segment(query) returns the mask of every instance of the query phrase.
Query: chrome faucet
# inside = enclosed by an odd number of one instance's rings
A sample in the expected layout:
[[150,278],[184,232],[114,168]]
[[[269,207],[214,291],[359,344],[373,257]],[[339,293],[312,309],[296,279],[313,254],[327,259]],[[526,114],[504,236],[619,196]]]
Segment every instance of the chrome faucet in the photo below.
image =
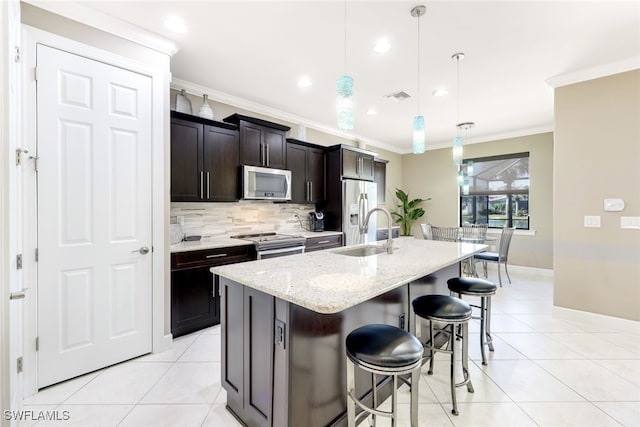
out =
[[392,227],[392,217],[390,213],[387,209],[381,207],[377,207],[368,211],[363,222],[362,231],[363,233],[367,233],[368,229],[368,225],[370,218],[371,214],[377,211],[380,211],[385,213],[387,217],[388,223],[388,235],[387,242],[381,247],[385,248],[388,255],[393,253]]

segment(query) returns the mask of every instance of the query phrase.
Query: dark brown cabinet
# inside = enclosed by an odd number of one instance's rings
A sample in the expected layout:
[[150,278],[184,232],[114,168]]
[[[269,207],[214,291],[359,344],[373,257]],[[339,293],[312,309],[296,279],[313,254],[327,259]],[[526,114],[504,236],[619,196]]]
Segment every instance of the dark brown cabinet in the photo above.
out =
[[274,385],[274,337],[275,297],[244,286],[231,284],[223,279],[222,295],[223,295],[221,347],[222,353],[222,384],[227,393],[227,405],[234,408],[234,412],[249,426],[274,426],[272,417],[273,413]]
[[286,133],[290,127],[267,121],[237,114],[222,119],[226,122],[238,125],[240,137],[240,160],[242,164],[256,166],[285,169],[286,165]]
[[171,331],[174,338],[194,331],[220,323],[220,303],[218,277],[210,273],[210,267],[255,259],[255,251],[253,245],[173,253],[171,257]]
[[353,179],[370,181],[374,180],[374,153],[353,147],[341,145],[329,147],[327,154],[327,179],[348,179]]
[[342,238],[342,234],[337,234],[335,235],[314,237],[306,239],[305,246],[305,252],[311,252],[321,250],[341,247],[343,239]]
[[317,203],[323,201],[325,197],[325,158],[324,149],[320,147],[315,147],[307,143],[293,139],[287,139],[287,169],[292,171],[292,202],[299,203]]
[[377,185],[377,204],[384,204],[386,200],[386,166],[388,162],[387,160],[379,159],[375,159],[374,164],[374,181]]
[[236,126],[226,123],[212,121],[172,111],[171,128],[171,201],[191,202],[196,201],[238,201],[239,189],[239,138]]

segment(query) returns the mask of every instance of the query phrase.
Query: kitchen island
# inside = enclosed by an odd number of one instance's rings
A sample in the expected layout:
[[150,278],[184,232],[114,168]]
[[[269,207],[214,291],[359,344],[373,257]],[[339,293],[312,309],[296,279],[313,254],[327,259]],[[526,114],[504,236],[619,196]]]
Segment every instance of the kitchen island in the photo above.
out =
[[[409,330],[412,298],[426,293],[447,293],[446,280],[460,274],[460,261],[487,248],[483,245],[400,238],[394,240],[394,254],[382,253],[363,257],[346,255],[355,246],[213,268],[212,272],[220,276],[222,340],[222,384],[227,393],[227,407],[239,419],[249,426],[311,426],[346,425],[345,368],[344,340],[350,331],[365,324],[384,323],[399,326]],[[371,388],[371,376],[358,371],[355,390],[362,396],[368,396]],[[378,386],[383,396],[389,393],[389,382],[380,377]]]

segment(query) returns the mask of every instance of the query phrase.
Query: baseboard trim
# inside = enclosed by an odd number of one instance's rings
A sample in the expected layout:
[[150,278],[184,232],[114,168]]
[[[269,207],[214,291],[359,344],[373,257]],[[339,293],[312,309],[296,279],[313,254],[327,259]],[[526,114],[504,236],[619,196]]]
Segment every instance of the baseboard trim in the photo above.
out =
[[572,321],[576,321],[596,325],[599,327],[611,328],[616,330],[636,334],[640,334],[640,322],[632,320],[583,311],[556,306],[553,306],[552,312],[554,317]]

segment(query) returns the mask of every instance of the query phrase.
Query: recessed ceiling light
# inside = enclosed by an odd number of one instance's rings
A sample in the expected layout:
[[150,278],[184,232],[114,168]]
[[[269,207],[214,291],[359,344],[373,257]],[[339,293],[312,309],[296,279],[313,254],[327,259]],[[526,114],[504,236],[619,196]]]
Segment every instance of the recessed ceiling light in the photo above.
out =
[[300,88],[307,88],[311,86],[312,86],[312,82],[309,76],[303,76],[298,79],[298,83],[297,83]]
[[164,22],[165,27],[172,32],[181,34],[187,32],[188,28],[182,20],[182,19],[176,16],[169,16]]
[[438,88],[432,92],[433,96],[438,97],[444,96],[448,94],[449,92],[447,88]]
[[371,116],[377,115],[377,111],[373,108],[369,108],[366,113],[366,115]]
[[386,39],[380,39],[374,44],[373,49],[374,52],[380,54],[385,53],[390,50],[391,46],[390,42]]

